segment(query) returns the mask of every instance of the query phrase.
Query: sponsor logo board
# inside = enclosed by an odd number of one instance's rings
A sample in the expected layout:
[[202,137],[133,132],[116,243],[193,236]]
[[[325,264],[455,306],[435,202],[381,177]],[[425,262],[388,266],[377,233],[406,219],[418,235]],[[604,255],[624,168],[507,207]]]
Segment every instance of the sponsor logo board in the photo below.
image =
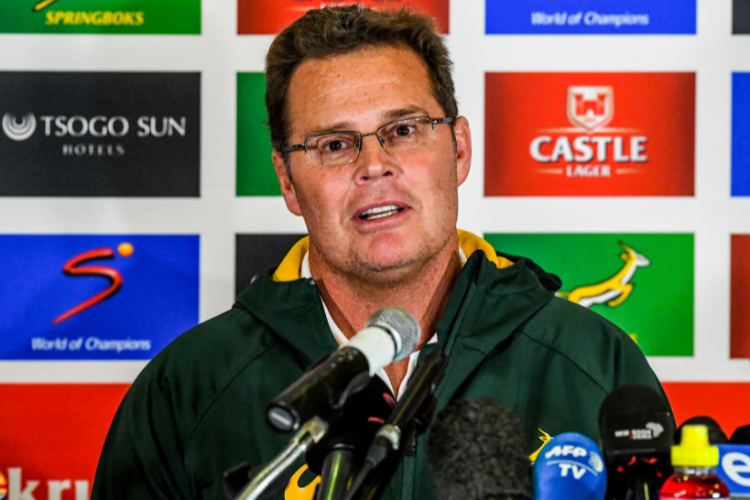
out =
[[161,0],[157,2],[146,0],[108,0],[104,2],[97,0],[14,0],[0,3],[0,33],[81,34],[201,34],[201,0]]
[[235,241],[236,264],[235,269],[235,291],[237,296],[263,272],[278,266],[288,252],[306,234],[237,234]]
[[200,196],[200,75],[196,73],[132,73],[0,72],[0,118],[0,196]]
[[485,196],[694,196],[695,73],[486,73],[485,150]]
[[514,0],[486,0],[486,34],[611,34],[615,35],[636,34],[696,34],[696,0],[663,0],[656,2],[645,0],[624,0],[604,2],[591,0],[525,0],[521,2]]
[[750,0],[733,0],[733,23],[732,34],[750,34]]
[[733,73],[732,78],[732,141],[731,190],[732,196],[750,196],[750,73]]
[[747,305],[747,299],[750,295],[750,235],[732,234],[731,239],[731,275],[730,338],[730,358],[750,359],[750,309]]
[[2,235],[0,239],[0,278],[4,284],[0,291],[0,330],[5,340],[0,347],[0,359],[13,360],[146,359],[150,359],[175,337],[197,323],[199,300],[199,237],[194,235],[112,235],[100,236],[78,235]]
[[117,407],[130,384],[0,384],[0,398],[11,403],[15,410],[0,412],[0,427],[4,430],[0,435],[0,497],[9,500],[44,500],[51,499],[88,500],[98,460],[106,434]]
[[730,437],[738,427],[748,424],[748,415],[750,415],[750,399],[745,396],[750,393],[750,382],[689,382],[671,381],[673,382],[661,382],[670,403],[678,426],[688,419],[700,415],[707,415],[716,420],[726,435]]
[[495,233],[484,236],[498,251],[529,257],[547,271],[558,275],[562,280],[562,286],[557,295],[601,314],[629,334],[645,354],[651,356],[692,356],[694,328],[694,236],[689,234],[517,234]]
[[449,0],[299,0],[238,0],[238,34],[275,34],[291,23],[305,14],[308,10],[334,6],[345,6],[359,4],[369,8],[380,10],[393,10],[406,7],[414,11],[423,13],[435,19],[439,32],[447,34],[449,30]]
[[282,196],[271,158],[272,152],[270,133],[266,125],[268,120],[265,104],[265,73],[237,73],[237,110],[236,173],[237,183],[236,192],[237,196]]
[[732,445],[725,444],[718,445],[719,453],[719,463],[716,469],[717,475],[722,478],[729,490],[732,498],[750,498],[750,444],[738,445]]

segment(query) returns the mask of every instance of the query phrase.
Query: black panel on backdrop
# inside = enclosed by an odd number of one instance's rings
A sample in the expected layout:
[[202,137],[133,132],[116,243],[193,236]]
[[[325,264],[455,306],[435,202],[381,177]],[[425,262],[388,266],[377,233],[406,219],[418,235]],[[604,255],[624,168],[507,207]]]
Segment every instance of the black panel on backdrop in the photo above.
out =
[[750,34],[750,0],[733,0],[733,34]]
[[55,72],[0,72],[0,117],[2,124],[0,135],[0,196],[165,196],[196,197],[200,195],[200,73],[89,73]]
[[303,234],[237,234],[235,248],[236,252],[235,281],[235,290],[237,296],[261,273],[268,269],[277,267],[294,244],[307,235]]

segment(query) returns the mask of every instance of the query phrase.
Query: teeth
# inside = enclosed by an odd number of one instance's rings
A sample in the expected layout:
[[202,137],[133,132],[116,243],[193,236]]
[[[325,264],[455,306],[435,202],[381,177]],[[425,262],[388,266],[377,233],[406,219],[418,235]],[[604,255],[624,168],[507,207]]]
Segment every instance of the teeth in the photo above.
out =
[[361,219],[365,219],[370,220],[388,217],[394,215],[403,209],[393,205],[388,205],[386,206],[374,207],[365,211],[359,216]]

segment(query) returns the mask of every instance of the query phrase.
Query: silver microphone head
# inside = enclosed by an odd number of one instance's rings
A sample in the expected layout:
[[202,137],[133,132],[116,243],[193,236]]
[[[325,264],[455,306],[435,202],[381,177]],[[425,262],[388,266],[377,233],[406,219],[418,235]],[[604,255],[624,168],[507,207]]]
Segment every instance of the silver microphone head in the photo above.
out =
[[393,361],[399,361],[407,358],[415,349],[420,336],[420,327],[418,322],[410,313],[403,309],[393,307],[378,310],[371,316],[367,323],[367,327],[375,326],[383,329],[389,332],[394,340],[396,347],[396,353]]

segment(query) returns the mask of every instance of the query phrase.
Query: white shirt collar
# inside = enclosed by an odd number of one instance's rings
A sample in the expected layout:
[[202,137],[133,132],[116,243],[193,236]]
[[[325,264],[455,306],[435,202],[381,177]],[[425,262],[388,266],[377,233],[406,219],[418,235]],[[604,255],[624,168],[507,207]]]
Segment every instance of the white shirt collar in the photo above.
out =
[[[325,303],[321,298],[322,305],[331,331],[338,345],[345,344],[348,340],[336,323],[333,320]],[[415,370],[420,351],[414,351],[409,357],[407,372],[399,387],[398,398],[404,393],[403,389],[407,388],[407,384]],[[301,278],[308,279],[312,278],[309,261],[309,252],[307,252],[302,261],[300,272]],[[380,369],[377,374],[386,384],[393,394],[395,392],[390,380],[384,370]],[[462,268],[467,259],[461,248],[459,246],[459,256]],[[432,344],[438,341],[437,333],[434,333],[431,338],[427,341],[427,344]]]

